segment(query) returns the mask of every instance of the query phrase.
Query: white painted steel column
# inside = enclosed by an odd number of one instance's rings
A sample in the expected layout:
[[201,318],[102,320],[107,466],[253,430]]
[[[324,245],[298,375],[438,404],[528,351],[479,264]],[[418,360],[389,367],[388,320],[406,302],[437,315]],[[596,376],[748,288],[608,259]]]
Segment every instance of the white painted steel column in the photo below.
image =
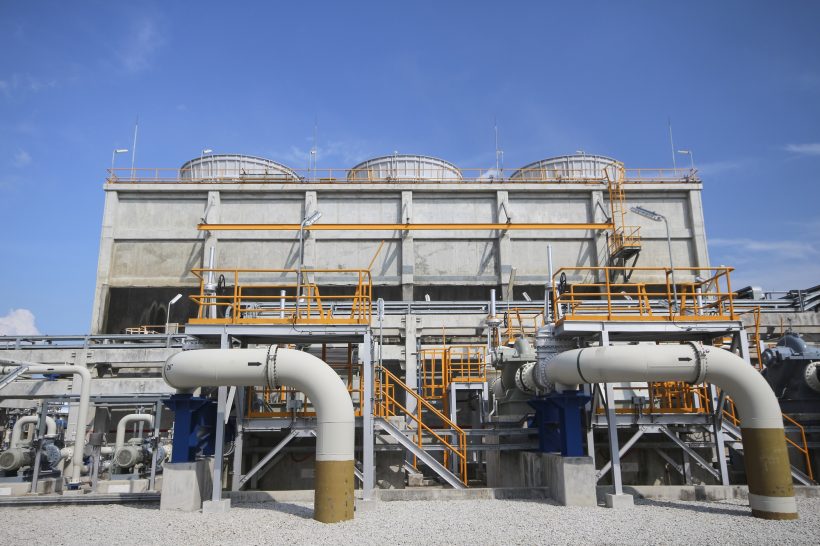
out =
[[[615,495],[623,495],[623,490],[619,446],[617,426],[617,415],[616,411],[614,390],[611,382],[604,383],[607,404],[606,408],[607,418],[607,428],[610,452],[611,470]],[[608,331],[604,328],[601,333],[601,346],[605,347],[609,347],[609,338]]]
[[[214,461],[212,480],[212,501],[217,502],[221,500],[222,486],[222,468],[224,448],[224,440],[225,418],[228,386],[220,385],[217,392],[217,408],[215,428],[215,438]],[[223,332],[220,337],[220,345],[222,350],[227,350],[229,347],[228,334]]]
[[374,409],[374,371],[372,354],[372,340],[369,332],[363,336],[363,341],[360,346],[359,355],[362,363],[363,377],[359,379],[364,381],[364,398],[361,405],[362,423],[362,450],[363,498],[368,501],[372,498],[375,485],[375,442],[373,413]]

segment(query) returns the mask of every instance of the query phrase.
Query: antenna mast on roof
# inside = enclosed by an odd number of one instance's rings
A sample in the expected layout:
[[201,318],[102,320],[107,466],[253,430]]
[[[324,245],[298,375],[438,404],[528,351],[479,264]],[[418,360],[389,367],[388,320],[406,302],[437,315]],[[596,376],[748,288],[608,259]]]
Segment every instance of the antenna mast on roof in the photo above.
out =
[[134,135],[133,142],[132,150],[131,173],[131,178],[134,179],[135,171],[134,173],[135,167],[135,159],[137,147],[138,123],[139,121],[138,114],[135,123]]
[[675,149],[673,139],[672,127],[671,122],[671,117],[668,117],[668,126],[670,142],[672,157],[673,169],[676,170],[676,166]]
[[496,166],[496,176],[501,178],[501,169],[503,169],[503,151],[499,147],[499,135],[498,131],[497,118],[494,118],[494,126],[495,144]]
[[313,134],[313,143],[312,147],[310,151],[309,166],[309,170],[311,174],[311,179],[315,181],[316,177],[317,161],[318,150],[317,145],[318,117],[315,117],[314,123]]

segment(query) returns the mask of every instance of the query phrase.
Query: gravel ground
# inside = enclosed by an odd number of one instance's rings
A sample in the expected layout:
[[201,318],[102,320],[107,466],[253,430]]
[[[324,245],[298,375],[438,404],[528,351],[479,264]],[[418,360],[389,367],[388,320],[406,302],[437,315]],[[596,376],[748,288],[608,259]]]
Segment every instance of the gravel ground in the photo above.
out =
[[358,510],[353,521],[329,525],[312,521],[312,504],[303,502],[238,504],[227,514],[160,512],[157,504],[1,508],[0,514],[3,524],[0,544],[46,544],[50,545],[101,544],[232,544],[241,545],[280,543],[305,544],[446,544],[629,543],[670,544],[699,542],[729,544],[817,544],[820,540],[820,498],[797,498],[800,520],[787,522],[762,520],[751,517],[748,507],[740,501],[708,502],[678,502],[636,500],[636,507],[628,511],[596,508],[562,507],[543,501],[490,500],[373,502]]

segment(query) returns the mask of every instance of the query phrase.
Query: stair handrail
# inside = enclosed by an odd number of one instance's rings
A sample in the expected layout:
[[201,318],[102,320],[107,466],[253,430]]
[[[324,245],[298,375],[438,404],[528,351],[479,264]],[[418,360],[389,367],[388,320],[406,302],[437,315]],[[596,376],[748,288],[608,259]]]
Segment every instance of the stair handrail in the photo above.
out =
[[[804,456],[807,471],[806,473],[811,480],[814,481],[811,459],[809,451],[804,427],[797,421],[789,415],[782,413],[783,419],[797,428],[801,436],[802,446],[794,441],[786,434],[785,439],[788,444],[792,446]],[[727,405],[732,409],[730,413],[725,407],[721,408],[724,416],[730,419],[735,426],[740,427],[740,419],[736,414],[734,403],[730,397],[726,398]]]
[[[461,481],[466,485],[467,477],[466,432],[425,399],[419,395],[394,374],[385,368],[381,368],[381,372],[387,380],[380,382],[380,396],[375,406],[378,416],[394,416],[398,415],[390,406],[400,409],[407,416],[417,423],[417,445],[423,449],[422,432],[426,431],[438,440],[448,450],[455,454],[458,459],[459,472]],[[427,410],[437,417],[446,425],[458,435],[458,445],[454,446],[429,426],[423,422],[422,413],[422,408]],[[386,386],[390,380],[415,399],[416,403],[416,411],[412,412],[399,402]]]

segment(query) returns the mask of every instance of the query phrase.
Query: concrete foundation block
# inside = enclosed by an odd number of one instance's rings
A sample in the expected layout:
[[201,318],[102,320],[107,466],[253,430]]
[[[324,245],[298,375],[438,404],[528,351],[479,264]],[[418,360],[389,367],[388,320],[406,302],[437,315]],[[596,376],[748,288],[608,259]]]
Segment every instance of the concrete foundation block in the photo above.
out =
[[590,457],[564,457],[556,453],[524,452],[518,454],[520,459],[517,469],[520,474],[519,478],[525,487],[547,487],[551,498],[562,505],[569,506],[596,506],[596,484],[594,463]]
[[230,511],[231,507],[231,499],[222,499],[218,501],[207,500],[202,503],[202,514],[215,513],[226,513]]
[[199,460],[194,462],[180,463],[166,463],[163,467],[163,485],[160,503],[160,510],[176,510],[190,512],[201,510],[203,500],[210,498],[212,493],[211,460]]
[[556,501],[565,506],[597,506],[595,467],[591,457],[563,457],[557,453],[541,454],[543,468],[546,474],[546,485],[550,491],[550,496]]
[[624,509],[632,508],[634,505],[634,500],[632,495],[620,494],[621,495],[607,493],[605,496],[605,504],[607,508]]

